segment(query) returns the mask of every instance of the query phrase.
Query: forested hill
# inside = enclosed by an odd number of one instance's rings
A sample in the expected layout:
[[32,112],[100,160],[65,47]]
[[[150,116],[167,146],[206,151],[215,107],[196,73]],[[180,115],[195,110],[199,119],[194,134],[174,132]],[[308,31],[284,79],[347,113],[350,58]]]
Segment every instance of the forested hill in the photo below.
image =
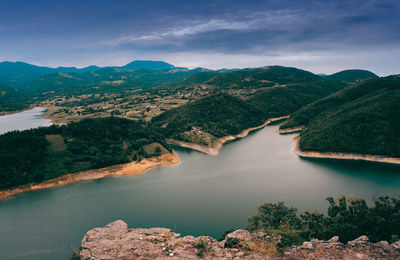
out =
[[285,116],[295,111],[301,107],[313,101],[330,94],[340,86],[331,83],[324,85],[323,81],[318,80],[317,82],[293,84],[289,86],[283,86],[271,87],[258,92],[253,96],[244,100],[240,98],[223,93],[203,98],[187,104],[165,112],[160,115],[153,118],[151,122],[153,127],[159,127],[161,132],[168,138],[180,139],[191,142],[209,145],[216,138],[237,134],[247,128],[259,126],[269,119],[275,117]]
[[365,81],[349,85],[341,90],[330,95],[326,97],[311,103],[292,114],[290,118],[285,123],[281,125],[280,129],[295,128],[293,127],[305,126],[314,118],[327,111],[336,109],[347,103],[355,100],[362,97],[373,93],[379,90],[386,88],[388,84],[392,84],[392,76],[387,78],[382,78],[372,79]]
[[36,183],[65,174],[89,169],[100,168],[112,165],[130,162],[146,157],[158,155],[165,153],[170,149],[159,134],[135,121],[117,118],[104,118],[102,119],[88,119],[62,126],[54,126],[22,131],[15,131],[0,135],[0,189],[6,189],[29,183]]
[[13,111],[17,110],[22,109],[28,106],[28,98],[17,89],[0,83],[0,112]]
[[[351,87],[333,95],[310,106],[317,110],[316,105],[322,109],[321,113],[310,121],[305,130],[301,133],[301,137],[299,145],[301,150],[310,151],[356,153],[363,154],[380,155],[392,157],[400,157],[400,89],[400,75],[370,80],[355,87]],[[366,89],[370,91],[365,92]]]
[[371,72],[366,70],[361,70],[354,69],[350,70],[346,70],[335,73],[326,77],[326,78],[330,80],[334,80],[346,82],[354,82],[370,78],[377,78],[379,77],[375,74]]
[[13,87],[21,88],[25,88],[31,82],[37,79],[46,75],[57,73],[80,73],[102,69],[107,68],[132,69],[161,70],[185,69],[187,68],[178,68],[168,63],[161,61],[151,61],[135,60],[123,66],[98,67],[94,65],[82,68],[70,67],[60,67],[54,68],[43,66],[39,66],[23,62],[10,62],[8,61],[0,62],[0,82],[2,82]]
[[220,94],[208,97],[189,103],[177,108],[167,111],[160,115],[152,118],[152,126],[156,128],[159,127],[164,135],[169,138],[184,139],[184,132],[190,132],[193,127],[218,138],[231,134],[237,134],[241,131],[246,128],[257,126],[263,123],[265,118],[262,112],[258,109],[244,101],[236,97],[225,94]]

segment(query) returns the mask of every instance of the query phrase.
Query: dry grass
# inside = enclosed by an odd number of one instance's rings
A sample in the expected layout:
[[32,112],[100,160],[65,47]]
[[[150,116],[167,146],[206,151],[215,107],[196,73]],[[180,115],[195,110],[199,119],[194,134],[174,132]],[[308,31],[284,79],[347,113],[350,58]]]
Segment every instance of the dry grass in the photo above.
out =
[[63,138],[61,135],[45,135],[46,140],[50,143],[49,149],[54,152],[60,152],[66,150],[66,148],[67,148]]
[[279,252],[276,246],[276,243],[272,241],[260,240],[256,240],[258,241],[250,242],[246,242],[246,249],[266,255],[273,257],[275,257],[279,255]]

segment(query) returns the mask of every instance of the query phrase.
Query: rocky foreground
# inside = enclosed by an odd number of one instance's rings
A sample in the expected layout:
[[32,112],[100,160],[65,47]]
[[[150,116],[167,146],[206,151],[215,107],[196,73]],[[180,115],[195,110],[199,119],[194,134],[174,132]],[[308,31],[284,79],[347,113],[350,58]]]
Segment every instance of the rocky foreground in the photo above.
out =
[[163,228],[137,229],[128,229],[126,222],[118,220],[102,228],[95,228],[87,232],[82,241],[80,253],[81,259],[196,259],[200,258],[207,259],[311,259],[400,259],[400,241],[390,244],[385,241],[370,243],[365,235],[345,244],[339,242],[337,236],[327,241],[315,240],[304,242],[301,246],[288,249],[278,253],[276,245],[280,242],[277,238],[272,238],[261,232],[252,234],[245,230],[237,230],[227,235],[225,239],[220,242],[208,236],[193,237],[189,236],[182,237],[169,229]]

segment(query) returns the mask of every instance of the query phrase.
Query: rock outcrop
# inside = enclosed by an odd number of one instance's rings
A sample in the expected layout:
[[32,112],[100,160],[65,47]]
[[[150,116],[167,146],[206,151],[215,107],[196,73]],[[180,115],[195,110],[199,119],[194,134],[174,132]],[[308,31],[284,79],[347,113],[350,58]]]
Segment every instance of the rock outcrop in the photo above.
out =
[[128,229],[126,222],[119,220],[102,227],[89,230],[82,240],[80,254],[81,259],[95,260],[100,259],[196,259],[200,258],[207,259],[294,259],[302,258],[319,259],[400,259],[400,241],[390,244],[385,241],[374,243],[370,243],[365,235],[345,244],[340,243],[338,237],[334,237],[328,241],[312,240],[298,247],[293,247],[282,252],[276,251],[276,245],[280,243],[279,239],[270,237],[261,232],[252,234],[245,230],[237,230],[227,235],[224,241],[219,242],[213,238],[206,236],[195,237],[187,236],[182,237],[169,229],[163,228],[137,229]]

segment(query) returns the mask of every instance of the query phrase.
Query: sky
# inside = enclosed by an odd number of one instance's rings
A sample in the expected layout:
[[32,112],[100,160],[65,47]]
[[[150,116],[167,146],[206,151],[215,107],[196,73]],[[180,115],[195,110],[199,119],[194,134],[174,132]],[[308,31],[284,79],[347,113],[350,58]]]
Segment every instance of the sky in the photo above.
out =
[[380,75],[400,74],[400,0],[252,0],[145,0],[141,1],[129,0],[0,0],[0,61],[23,61],[34,64],[55,67],[59,66],[122,65],[134,60],[162,60],[178,66],[193,68],[202,67],[213,69],[255,67],[271,65],[279,65],[297,67],[317,73],[333,73],[344,69],[357,68],[370,70]]

